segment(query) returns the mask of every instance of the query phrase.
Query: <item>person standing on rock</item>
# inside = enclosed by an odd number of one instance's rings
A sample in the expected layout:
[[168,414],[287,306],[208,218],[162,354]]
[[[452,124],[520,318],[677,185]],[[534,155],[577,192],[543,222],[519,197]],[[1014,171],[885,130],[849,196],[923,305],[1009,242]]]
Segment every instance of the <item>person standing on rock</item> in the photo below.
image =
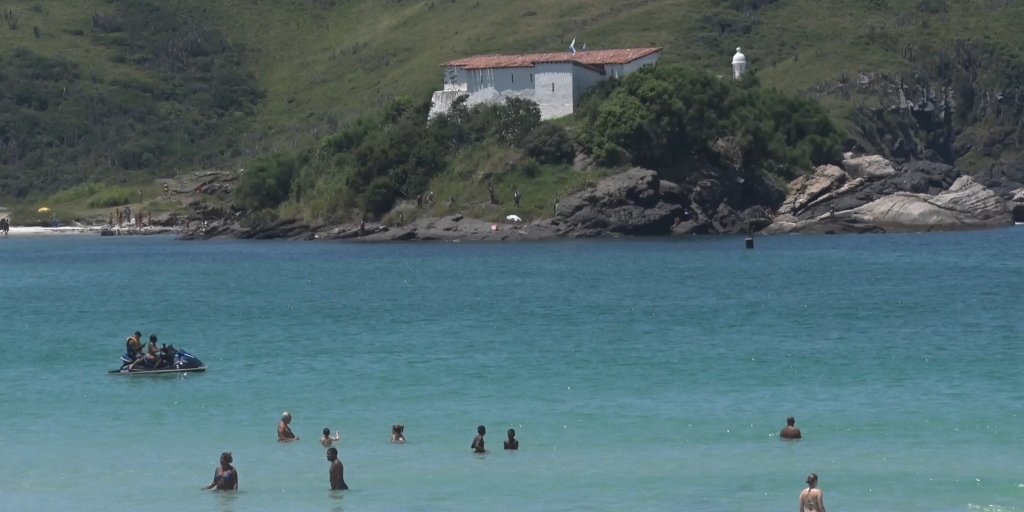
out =
[[418,194],[416,198],[417,205],[417,209],[422,209],[423,203],[423,198],[422,194]]
[[514,204],[515,207],[520,207],[520,203],[521,195],[517,188],[515,189],[513,194]]
[[799,428],[795,427],[795,419],[792,415],[787,418],[787,424],[780,432],[779,437],[783,439],[788,439],[792,440],[801,439],[801,432]]
[[359,235],[360,237],[364,236],[365,232],[365,219],[361,219],[359,226]]
[[434,193],[431,191],[429,191],[427,197],[427,202],[431,207],[434,206]]

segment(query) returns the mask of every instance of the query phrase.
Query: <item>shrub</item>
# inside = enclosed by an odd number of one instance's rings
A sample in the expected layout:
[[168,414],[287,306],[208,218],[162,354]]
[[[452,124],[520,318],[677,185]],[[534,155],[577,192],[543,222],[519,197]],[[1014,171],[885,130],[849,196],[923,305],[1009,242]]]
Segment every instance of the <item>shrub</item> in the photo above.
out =
[[91,208],[104,208],[117,207],[129,204],[132,202],[133,195],[129,190],[117,187],[111,188],[104,188],[93,196],[88,199],[87,206]]
[[550,123],[543,123],[524,138],[523,146],[527,155],[544,164],[566,164],[573,162],[575,154],[573,143],[568,132],[564,127]]

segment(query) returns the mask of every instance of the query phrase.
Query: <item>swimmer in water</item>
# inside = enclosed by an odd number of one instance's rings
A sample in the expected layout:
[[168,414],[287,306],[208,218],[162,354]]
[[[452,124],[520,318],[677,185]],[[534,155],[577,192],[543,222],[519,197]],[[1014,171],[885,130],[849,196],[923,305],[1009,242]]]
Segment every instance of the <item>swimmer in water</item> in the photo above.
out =
[[801,439],[801,433],[799,429],[795,427],[795,418],[791,416],[787,418],[787,426],[782,429],[779,435],[781,439],[791,439],[789,440]]
[[509,450],[518,450],[519,445],[519,441],[515,438],[515,434],[516,434],[514,429],[510,429],[507,431],[508,439],[504,441],[504,449]]
[[404,433],[404,425],[396,424],[392,426],[392,434],[390,440],[392,442],[403,443],[405,442]]
[[475,453],[483,454],[485,453],[489,453],[485,448],[484,437],[486,433],[485,426],[481,425],[477,428],[478,435],[474,439],[471,446]]
[[238,490],[238,476],[237,471],[231,464],[233,460],[231,452],[223,452],[220,458],[220,463],[215,470],[215,474],[212,482],[201,490],[207,490],[215,488],[221,491]]
[[335,437],[331,437],[330,434],[329,428],[323,428],[323,437],[319,439],[323,447],[331,447],[334,441],[340,441],[340,435],[336,430]]
[[809,487],[801,492],[799,500],[799,512],[827,512],[823,503],[823,495],[821,490],[817,488],[818,478],[816,474],[812,473],[807,476],[806,482]]
[[294,435],[289,426],[291,419],[291,414],[288,412],[284,412],[277,428],[278,440],[280,442],[285,442],[298,441],[300,438]]
[[332,447],[327,450],[327,459],[331,464],[329,471],[330,482],[332,490],[347,490],[349,489],[344,480],[344,470],[343,465],[337,455],[337,449]]

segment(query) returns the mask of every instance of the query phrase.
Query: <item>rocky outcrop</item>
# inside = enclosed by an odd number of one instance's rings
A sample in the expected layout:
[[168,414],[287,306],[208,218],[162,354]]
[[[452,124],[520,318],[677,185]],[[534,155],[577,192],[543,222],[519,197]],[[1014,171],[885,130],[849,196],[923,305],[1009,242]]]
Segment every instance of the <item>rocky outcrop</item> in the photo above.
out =
[[600,234],[643,235],[668,234],[676,218],[683,216],[684,208],[681,204],[666,201],[660,192],[661,183],[656,172],[645,169],[636,168],[599,181],[595,187],[570,196],[557,203],[554,220],[560,225],[564,224],[572,227],[571,229],[596,236]]
[[870,155],[845,159],[842,163],[842,167],[850,177],[857,178],[864,178],[870,180],[880,179],[889,177],[895,174],[896,172],[891,163],[886,159],[877,155]]
[[[912,162],[896,170],[879,156],[853,158],[844,159],[845,171],[827,167],[816,169],[814,174],[794,181],[778,217],[763,232],[767,234],[788,233],[831,233],[912,232],[982,228],[1010,224],[1010,209],[997,193],[951,166],[932,162]],[[853,170],[858,176],[852,176],[849,170]]]

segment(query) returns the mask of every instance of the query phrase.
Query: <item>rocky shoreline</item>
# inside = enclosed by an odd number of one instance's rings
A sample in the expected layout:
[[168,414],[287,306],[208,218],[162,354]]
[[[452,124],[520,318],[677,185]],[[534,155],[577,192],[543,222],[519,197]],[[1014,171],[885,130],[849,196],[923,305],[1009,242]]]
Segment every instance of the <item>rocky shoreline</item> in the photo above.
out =
[[238,239],[322,240],[368,243],[416,241],[527,241],[630,236],[655,236],[759,233],[765,235],[792,234],[891,233],[942,231],[994,228],[1024,221],[1024,161],[969,175],[950,165],[920,161],[896,164],[879,156],[847,154],[839,166],[824,165],[788,184],[788,193],[769,179],[753,179],[718,170],[705,171],[696,183],[681,185],[661,178],[657,172],[637,167],[600,180],[593,187],[560,199],[554,206],[552,217],[528,222],[490,222],[455,213],[443,217],[419,218],[401,226],[374,222],[361,225],[312,223],[293,217],[258,224],[251,215],[228,207],[238,173],[222,172],[196,174],[178,188],[189,216],[170,214],[154,217],[153,227],[116,230],[101,226],[80,227],[75,233],[98,233],[104,236],[174,234],[181,240]]
[[[634,168],[604,179],[591,188],[561,199],[555,206],[552,217],[525,223],[490,222],[455,214],[438,218],[422,218],[400,226],[377,223],[329,225],[305,222],[294,217],[254,226],[245,215],[222,210],[198,210],[208,224],[178,236],[183,240],[226,238],[245,239],[333,240],[355,242],[443,241],[521,241],[630,236],[660,236],[706,234],[781,234],[898,233],[979,229],[1013,225],[1014,220],[1024,222],[1024,165],[1010,166],[971,176],[950,165],[920,161],[897,165],[879,156],[847,154],[840,166],[824,165],[790,183],[788,195],[767,180],[753,184],[721,170],[690,186],[661,179],[656,171]],[[769,205],[781,203],[776,214]]]

